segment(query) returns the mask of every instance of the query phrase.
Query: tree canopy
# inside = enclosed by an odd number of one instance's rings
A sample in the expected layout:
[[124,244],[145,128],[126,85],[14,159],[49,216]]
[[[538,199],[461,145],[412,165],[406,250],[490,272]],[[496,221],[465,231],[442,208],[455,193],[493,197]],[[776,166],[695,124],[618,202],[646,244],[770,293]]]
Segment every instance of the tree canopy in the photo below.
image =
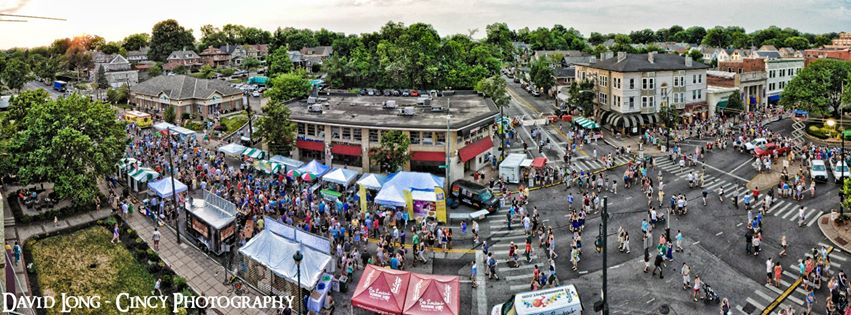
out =
[[267,57],[268,61],[268,67],[267,74],[272,77],[278,74],[285,73],[292,71],[293,69],[292,61],[290,59],[286,47],[278,47]]
[[496,75],[482,79],[476,84],[475,90],[485,95],[486,97],[491,99],[497,107],[507,106],[510,102],[510,98],[507,93],[505,80],[498,75]]
[[31,106],[19,124],[19,131],[13,135],[7,148],[8,158],[13,159],[17,174],[24,184],[45,181],[54,183],[54,189],[59,198],[68,198],[79,204],[92,202],[98,196],[97,178],[113,172],[115,166],[122,154],[126,140],[122,122],[115,119],[116,113],[109,105],[80,95],[75,95],[55,100],[47,99],[35,92],[27,91],[17,97],[33,102],[25,106]]
[[193,49],[195,40],[191,29],[186,29],[178,24],[176,20],[170,19],[159,22],[153,26],[150,42],[150,49],[148,53],[148,58],[152,60],[163,62],[174,51],[184,49]]
[[542,58],[532,63],[530,70],[530,76],[532,83],[534,83],[536,87],[543,89],[543,93],[548,93],[550,89],[555,85],[555,81],[553,71],[549,61]]
[[[840,113],[840,108],[843,102],[843,86],[846,90],[851,89],[849,82],[849,75],[851,75],[851,62],[828,59],[819,59],[802,69],[786,86],[782,93],[780,104],[789,108],[800,108],[805,109],[817,115],[839,117]],[[845,102],[851,100],[845,97]]]
[[267,143],[272,154],[288,155],[292,148],[296,134],[296,124],[290,121],[290,111],[286,104],[273,98],[262,109],[264,114],[257,119],[257,135],[264,139]]
[[311,87],[310,82],[300,73],[286,73],[282,74],[278,74],[270,80],[269,89],[264,92],[264,95],[275,101],[283,103],[291,100],[305,97],[309,94]]
[[371,159],[377,163],[380,171],[389,173],[398,171],[410,158],[408,151],[410,143],[410,138],[403,131],[397,130],[382,131],[380,142],[380,146],[370,152]]

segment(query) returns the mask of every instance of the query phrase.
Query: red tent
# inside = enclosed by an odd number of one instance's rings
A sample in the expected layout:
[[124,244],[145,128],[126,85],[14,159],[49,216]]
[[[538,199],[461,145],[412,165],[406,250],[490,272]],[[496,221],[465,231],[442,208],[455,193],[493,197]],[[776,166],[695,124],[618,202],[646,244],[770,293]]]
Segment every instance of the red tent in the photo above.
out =
[[537,157],[533,159],[531,166],[532,166],[536,168],[543,168],[547,162],[547,158],[543,157]]
[[382,314],[402,314],[405,301],[406,293],[411,275],[409,272],[393,270],[372,265],[367,265],[354,292],[351,302],[353,306]]
[[447,276],[411,273],[404,310],[404,315],[459,315],[459,288],[460,280],[458,276]]

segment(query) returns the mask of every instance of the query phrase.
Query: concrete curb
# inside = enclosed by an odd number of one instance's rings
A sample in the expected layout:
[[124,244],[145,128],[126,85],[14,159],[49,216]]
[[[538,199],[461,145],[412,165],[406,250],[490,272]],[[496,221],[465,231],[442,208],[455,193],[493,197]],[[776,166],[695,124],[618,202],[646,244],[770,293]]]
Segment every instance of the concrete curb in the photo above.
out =
[[[832,244],[836,247],[846,252],[851,252],[851,243],[847,243],[844,245],[839,244],[836,240],[836,238],[840,237],[839,233],[833,225],[830,219],[830,213],[822,215],[817,221],[817,225],[822,233],[828,240]],[[828,221],[825,223],[821,222],[826,219]]]

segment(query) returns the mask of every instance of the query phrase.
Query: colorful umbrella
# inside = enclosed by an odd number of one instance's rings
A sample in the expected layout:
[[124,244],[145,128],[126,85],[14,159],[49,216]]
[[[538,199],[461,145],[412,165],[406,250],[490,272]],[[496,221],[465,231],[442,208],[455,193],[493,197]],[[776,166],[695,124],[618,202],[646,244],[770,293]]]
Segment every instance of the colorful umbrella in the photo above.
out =
[[297,178],[301,176],[301,173],[297,170],[294,169],[289,171],[288,170],[287,175],[288,177],[293,179]]
[[307,182],[311,182],[317,179],[317,176],[313,175],[315,174],[307,173],[306,173],[301,175],[301,179]]

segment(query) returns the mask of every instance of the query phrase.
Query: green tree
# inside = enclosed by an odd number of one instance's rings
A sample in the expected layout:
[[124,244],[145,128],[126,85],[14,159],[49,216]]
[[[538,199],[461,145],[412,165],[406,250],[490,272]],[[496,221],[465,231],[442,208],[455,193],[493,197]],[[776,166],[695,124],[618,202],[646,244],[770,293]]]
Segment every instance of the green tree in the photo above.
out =
[[842,103],[842,96],[843,88],[848,89],[849,75],[851,71],[851,62],[828,59],[819,59],[806,67],[792,79],[782,92],[781,105],[788,108],[800,108],[805,109],[817,115],[839,117]]
[[697,26],[692,26],[685,30],[686,36],[686,42],[690,43],[697,44],[701,43],[703,39],[707,32],[703,27]]
[[506,82],[500,76],[496,75],[480,80],[476,85],[476,91],[480,92],[493,101],[496,106],[499,107],[508,106],[510,99],[506,89]]
[[69,66],[76,70],[78,80],[82,78],[82,72],[83,70],[91,68],[93,64],[92,56],[86,48],[80,45],[73,45],[69,47],[65,54],[65,58],[68,62]]
[[680,114],[673,107],[669,105],[670,106],[662,106],[659,111],[660,119],[664,125],[668,128],[673,128],[679,123],[680,119]]
[[588,80],[585,80],[578,83],[576,82],[571,83],[568,91],[569,95],[568,104],[571,108],[580,110],[583,115],[587,116],[591,114],[593,110],[594,93],[593,91],[594,85],[592,81]]
[[725,108],[736,110],[744,110],[744,104],[742,100],[742,98],[739,91],[734,91],[727,99],[727,107]]
[[203,64],[197,73],[193,74],[194,77],[204,79],[210,79],[215,78],[216,75],[215,68],[207,64]]
[[[49,95],[46,90],[40,89],[23,91],[17,95],[10,98],[9,103],[9,110],[7,115],[3,119],[3,125],[20,126],[20,123],[26,117],[30,110],[38,104],[44,103],[50,100]],[[11,129],[16,132],[21,130],[18,128]]]
[[692,60],[699,62],[703,59],[703,55],[701,51],[697,49],[691,49],[687,54],[688,56],[692,58]]
[[797,50],[802,50],[806,49],[810,47],[810,43],[807,39],[807,38],[799,36],[793,36],[795,37],[790,37],[786,38],[784,42],[784,46],[793,48]]
[[261,63],[258,59],[251,57],[246,57],[241,64],[241,67],[249,71],[256,69],[261,65]]
[[117,88],[111,88],[107,90],[107,99],[110,103],[115,104],[123,104],[127,102],[129,94],[129,87],[125,84],[123,84]]
[[408,151],[410,143],[410,139],[407,134],[399,130],[388,130],[381,133],[380,146],[370,152],[370,158],[377,163],[379,167],[379,171],[388,173],[398,171],[410,158]]
[[168,105],[170,106],[167,106],[164,112],[163,117],[164,120],[169,123],[175,123],[176,119],[176,114],[174,106]]
[[732,36],[728,33],[726,29],[720,26],[717,26],[708,30],[702,40],[702,45],[712,47],[716,47],[725,48],[731,45],[732,40]]
[[61,56],[50,56],[52,57],[42,58],[38,61],[33,63],[34,68],[33,70],[34,74],[43,80],[47,82],[53,81],[57,75],[64,67],[64,62]]
[[293,69],[293,65],[288,53],[286,47],[279,47],[272,52],[268,57],[268,62],[269,66],[267,72],[267,73],[271,78],[279,74],[291,72]]
[[533,63],[530,70],[530,75],[532,83],[534,83],[536,87],[543,89],[543,94],[548,95],[549,91],[555,84],[555,82],[553,74],[553,70],[547,60],[539,59]]
[[28,64],[19,58],[13,58],[8,60],[0,76],[4,85],[10,89],[18,91],[23,87],[26,82],[30,80],[31,76]]
[[189,71],[189,70],[186,66],[182,65],[179,65],[173,69],[172,72],[176,74],[183,75],[187,74]]
[[485,42],[495,47],[499,50],[499,56],[505,60],[512,57],[513,46],[512,45],[512,34],[506,23],[494,23],[486,26],[486,35]]
[[101,52],[105,54],[118,54],[121,49],[122,48],[121,43],[115,42],[107,42],[100,47]]
[[636,43],[645,44],[656,41],[656,36],[654,32],[650,29],[646,29],[639,31],[634,31],[629,34],[632,43]]
[[157,63],[147,70],[148,75],[151,77],[159,76],[162,72],[163,71],[162,67],[160,63]]
[[147,47],[149,43],[150,37],[147,33],[138,33],[134,34],[128,36],[124,38],[122,45],[123,48],[128,51],[132,51],[139,50],[143,47]]
[[589,37],[588,40],[590,44],[595,46],[601,44],[607,40],[608,38],[597,32],[592,32]]
[[106,78],[105,73],[104,67],[102,65],[98,67],[96,75],[96,80],[98,89],[105,89],[109,87],[109,84]]
[[269,97],[272,100],[282,103],[295,99],[307,97],[311,88],[310,82],[301,75],[297,73],[286,73],[277,75],[270,80],[270,85],[269,89],[265,91],[265,96]]
[[257,130],[256,134],[266,141],[272,154],[289,155],[294,143],[296,135],[296,124],[290,121],[290,111],[287,105],[277,100],[272,99],[267,104],[262,107],[263,115],[257,119]]
[[187,48],[191,49],[194,45],[194,37],[191,29],[186,29],[179,25],[177,21],[172,19],[168,19],[157,23],[153,27],[150,42],[150,49],[148,53],[149,59],[161,62],[164,62],[171,52]]
[[22,131],[15,134],[9,145],[8,150],[17,168],[17,174],[24,185],[42,181],[54,183],[54,189],[60,199],[70,198],[75,204],[83,204],[91,202],[98,196],[97,179],[105,175],[113,173],[115,165],[121,157],[126,140],[123,123],[115,119],[117,113],[108,105],[80,95],[73,95],[68,97],[36,103],[27,113],[21,124]]

